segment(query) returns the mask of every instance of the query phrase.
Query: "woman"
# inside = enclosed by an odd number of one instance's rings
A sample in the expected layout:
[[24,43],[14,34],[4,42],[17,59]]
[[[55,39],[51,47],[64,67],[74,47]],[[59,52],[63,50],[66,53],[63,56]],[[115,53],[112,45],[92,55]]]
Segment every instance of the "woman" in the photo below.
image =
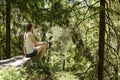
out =
[[42,61],[43,54],[45,53],[47,47],[47,43],[45,42],[37,42],[34,37],[33,32],[33,28],[34,28],[32,23],[28,22],[30,23],[27,23],[25,27],[24,40],[24,52],[27,58],[28,57],[32,57],[37,55],[39,59],[39,61]]

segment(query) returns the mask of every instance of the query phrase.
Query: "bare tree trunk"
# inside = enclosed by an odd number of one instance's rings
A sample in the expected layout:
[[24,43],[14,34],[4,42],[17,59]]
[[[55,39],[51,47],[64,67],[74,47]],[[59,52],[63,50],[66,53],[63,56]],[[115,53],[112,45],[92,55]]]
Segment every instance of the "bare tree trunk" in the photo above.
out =
[[114,68],[115,72],[115,80],[118,80],[118,69],[119,71],[118,66],[118,60],[116,65],[115,66],[115,70]]
[[64,71],[65,70],[65,66],[66,62],[64,58],[63,62],[63,66],[62,70]]
[[100,26],[99,31],[100,29],[99,34],[99,49],[98,54],[99,58],[98,65],[98,80],[103,80],[103,76],[104,64],[104,48],[105,34],[105,0],[100,0],[100,8],[101,6],[100,13]]
[[2,53],[1,55],[2,51],[2,48],[0,44],[0,61],[2,57],[1,58]]
[[11,11],[10,0],[6,0],[6,58],[10,58],[10,15]]

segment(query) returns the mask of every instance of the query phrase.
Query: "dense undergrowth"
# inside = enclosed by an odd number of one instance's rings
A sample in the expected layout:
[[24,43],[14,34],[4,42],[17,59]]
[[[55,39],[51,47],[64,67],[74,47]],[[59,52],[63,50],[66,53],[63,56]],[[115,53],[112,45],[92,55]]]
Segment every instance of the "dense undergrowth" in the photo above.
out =
[[29,71],[24,67],[17,68],[13,67],[5,69],[0,71],[0,80],[78,80],[78,78],[70,72],[63,71],[59,71],[55,72],[49,68],[47,67],[49,66],[44,66],[44,69],[42,66],[38,66],[38,68],[37,69],[33,68],[30,70]]

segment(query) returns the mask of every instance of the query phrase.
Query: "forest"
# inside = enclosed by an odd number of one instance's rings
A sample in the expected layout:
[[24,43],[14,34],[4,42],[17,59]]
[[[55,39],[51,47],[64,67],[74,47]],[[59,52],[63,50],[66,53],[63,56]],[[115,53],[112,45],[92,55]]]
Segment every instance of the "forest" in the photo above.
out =
[[8,59],[15,56],[24,55],[23,50],[23,37],[25,30],[25,23],[29,21],[34,24],[35,28],[33,32],[37,41],[44,41],[48,42],[48,41],[52,42],[51,48],[49,48],[44,56],[44,60],[45,66],[43,67],[39,66],[38,69],[33,69],[32,72],[28,72],[24,66],[19,71],[13,68],[7,69],[0,73],[0,80],[120,80],[120,61],[119,63],[120,57],[120,4],[120,0],[0,0],[0,60]]

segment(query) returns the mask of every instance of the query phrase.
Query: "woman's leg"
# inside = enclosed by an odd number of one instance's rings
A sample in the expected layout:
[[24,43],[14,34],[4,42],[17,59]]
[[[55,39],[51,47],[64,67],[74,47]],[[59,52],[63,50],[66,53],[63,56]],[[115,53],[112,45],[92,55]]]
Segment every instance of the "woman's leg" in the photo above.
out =
[[43,56],[46,51],[46,45],[42,45],[42,48],[40,52],[38,53],[39,55],[38,54],[39,60],[42,60]]
[[46,42],[36,42],[40,45],[46,45],[48,48],[48,43]]
[[38,56],[39,60],[42,60],[42,58],[44,54],[46,51],[47,45],[46,44],[42,44],[41,46],[36,47],[38,52]]

